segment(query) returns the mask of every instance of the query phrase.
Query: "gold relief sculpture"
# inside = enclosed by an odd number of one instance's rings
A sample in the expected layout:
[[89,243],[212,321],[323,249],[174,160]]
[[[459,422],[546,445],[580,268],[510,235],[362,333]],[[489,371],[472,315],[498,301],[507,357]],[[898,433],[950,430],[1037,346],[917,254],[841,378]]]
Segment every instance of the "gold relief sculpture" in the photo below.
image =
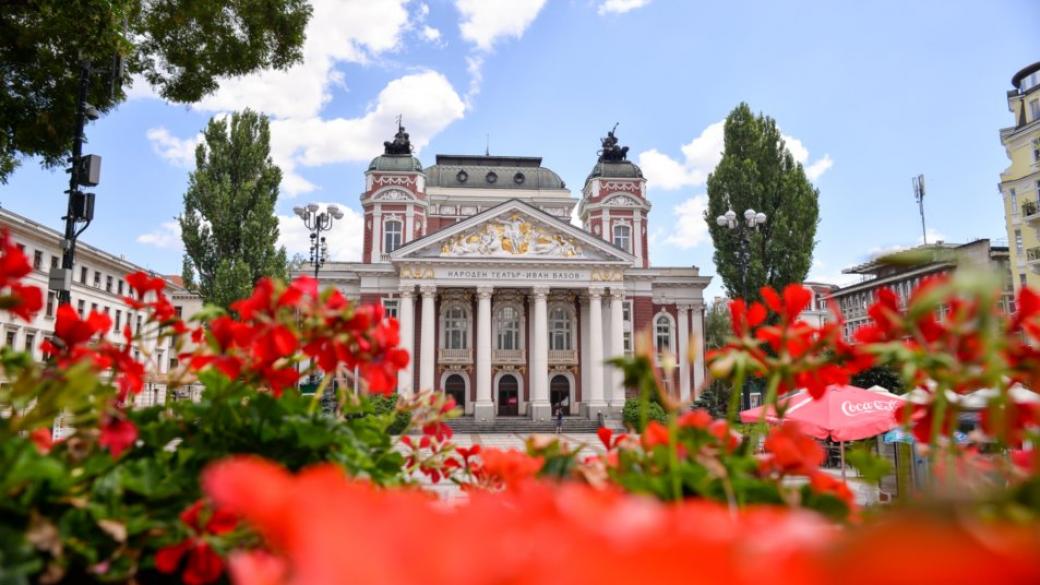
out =
[[582,255],[582,250],[575,239],[545,229],[528,222],[521,214],[515,213],[507,218],[489,222],[469,232],[450,238],[441,246],[441,255],[448,256],[521,256],[526,255],[560,257],[577,257]]
[[623,280],[623,271],[604,269],[603,270],[593,269],[589,278],[593,281],[606,282],[617,282]]

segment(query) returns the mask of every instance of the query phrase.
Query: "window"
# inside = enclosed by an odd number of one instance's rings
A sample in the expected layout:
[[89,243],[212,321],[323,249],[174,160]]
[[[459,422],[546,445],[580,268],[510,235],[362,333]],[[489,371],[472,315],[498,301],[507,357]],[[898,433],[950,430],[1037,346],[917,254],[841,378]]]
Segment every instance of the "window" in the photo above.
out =
[[1033,121],[1040,120],[1040,99],[1034,99],[1029,102],[1030,115],[1030,119]]
[[16,338],[16,331],[8,331],[6,334],[6,345],[13,348],[15,344]]
[[111,276],[106,276],[105,290],[110,293],[112,292],[113,282],[113,277]]
[[175,370],[178,366],[178,361],[176,357],[170,357],[168,363],[168,371]]
[[25,337],[25,343],[24,350],[30,354],[30,355],[34,355],[35,345],[35,334],[31,333],[27,333]]
[[659,353],[672,350],[672,325],[670,317],[662,314],[655,319],[655,347]]
[[1016,253],[1020,256],[1024,254],[1023,237],[1020,229],[1014,229]]
[[175,315],[178,319],[182,317],[182,314],[183,310],[182,306],[175,306],[174,309]]
[[442,347],[446,349],[467,349],[468,317],[467,312],[463,306],[457,304],[448,306],[444,313],[444,334]]
[[85,317],[85,301],[80,299],[77,303],[77,309],[79,314],[81,318]]
[[626,355],[631,355],[633,350],[632,343],[632,306],[631,301],[623,301],[622,309],[623,323],[623,350]]
[[121,330],[122,315],[122,310],[117,309],[115,313],[115,329],[117,333]]
[[502,350],[520,350],[520,320],[519,311],[515,308],[511,306],[507,306],[500,309],[497,314],[497,349]]
[[122,296],[123,294],[124,296],[124,282],[121,278],[118,282],[117,286],[118,294]]
[[60,257],[52,254],[50,264],[51,269],[54,269],[59,268],[60,262]]
[[89,274],[88,268],[84,266],[85,267],[81,267],[80,278],[80,283],[86,285],[88,280],[88,272]]
[[1009,192],[1009,198],[1011,210],[1011,215],[1016,217],[1019,213],[1016,189],[1011,188]]
[[399,248],[402,242],[402,225],[400,221],[396,220],[389,220],[384,223],[384,240],[383,253],[390,253]]
[[398,318],[399,312],[399,300],[385,297],[382,300],[382,304],[384,308],[385,315],[388,317]]
[[553,307],[548,316],[549,334],[549,350],[572,350],[572,326],[571,313],[564,306]]
[[136,329],[135,333],[138,335],[142,334],[141,333],[142,327],[142,316],[138,315],[136,319]]
[[98,304],[96,303],[92,303],[91,306],[91,311],[92,313],[97,312],[98,308]]
[[33,259],[33,268],[36,270],[41,270],[43,266],[43,252],[39,250],[34,250]]
[[101,287],[101,275],[100,271],[95,271],[94,274],[93,285],[96,289]]
[[615,225],[613,228],[613,241],[614,245],[627,251],[631,250],[630,246],[631,242],[631,228],[627,225]]
[[1026,278],[1026,274],[1024,273],[1020,273],[1019,276],[1020,284],[1021,286],[1025,286],[1027,285]]
[[45,315],[49,318],[54,318],[55,304],[56,296],[54,292],[48,292],[46,306],[46,310]]

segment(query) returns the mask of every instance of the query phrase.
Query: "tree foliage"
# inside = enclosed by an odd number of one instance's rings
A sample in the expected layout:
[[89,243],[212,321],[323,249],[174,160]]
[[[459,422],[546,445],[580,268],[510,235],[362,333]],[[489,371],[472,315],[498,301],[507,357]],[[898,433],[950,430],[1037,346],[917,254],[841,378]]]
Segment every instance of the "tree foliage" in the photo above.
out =
[[886,365],[881,365],[867,369],[856,374],[851,379],[852,385],[863,388],[869,388],[875,386],[879,386],[895,394],[903,394],[905,390],[902,378],[898,372],[890,366]]
[[205,302],[227,308],[233,300],[248,296],[257,280],[265,276],[284,278],[287,268],[286,249],[277,247],[278,221],[274,212],[282,171],[270,160],[269,125],[267,117],[246,109],[225,119],[211,119],[204,133],[204,142],[196,148],[196,170],[191,173],[188,189],[184,196],[184,211],[179,219],[185,251],[183,275],[186,284],[199,292]]
[[[191,103],[216,90],[221,77],[238,76],[269,68],[283,69],[301,60],[304,31],[312,10],[307,0],[167,0],[151,2],[143,0],[24,0],[4,3],[0,13],[0,134],[0,182],[4,182],[23,156],[39,156],[45,166],[60,165],[71,149],[74,132],[76,101],[81,63],[89,63],[91,71],[88,102],[104,114],[126,99],[126,90],[133,79],[150,84],[161,97],[175,103]],[[123,66],[116,68],[118,55]]]
[[[807,179],[802,165],[793,159],[774,120],[764,115],[754,115],[747,104],[741,103],[727,117],[724,130],[725,142],[723,157],[707,181],[708,203],[706,218],[715,249],[714,263],[730,298],[746,297],[757,300],[760,287],[767,286],[780,290],[787,284],[804,281],[811,265],[818,219],[818,192]],[[736,230],[717,225],[715,218],[733,209],[741,221],[745,210],[751,209],[767,214],[768,221],[756,230],[748,228],[742,221]],[[748,236],[748,256],[746,282],[742,282],[740,254],[740,231]]]

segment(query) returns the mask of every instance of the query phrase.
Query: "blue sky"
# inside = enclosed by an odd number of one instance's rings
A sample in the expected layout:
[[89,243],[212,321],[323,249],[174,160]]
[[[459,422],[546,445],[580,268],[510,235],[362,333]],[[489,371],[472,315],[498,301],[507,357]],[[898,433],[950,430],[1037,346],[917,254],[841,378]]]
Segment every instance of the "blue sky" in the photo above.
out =
[[[194,106],[165,104],[138,83],[132,99],[89,127],[87,151],[104,156],[96,219],[83,239],[160,272],[180,273],[181,250],[171,222],[180,211],[197,135],[211,116],[249,106],[271,114],[274,156],[286,174],[278,208],[289,253],[305,251],[306,237],[289,209],[303,201],[335,202],[357,211],[365,165],[393,133],[393,118],[401,112],[425,165],[438,153],[482,153],[489,134],[492,153],[543,156],[545,165],[559,172],[577,197],[604,132],[619,121],[618,135],[650,179],[652,259],[656,265],[694,265],[713,275],[711,244],[700,216],[706,176],[719,157],[722,119],[740,100],[775,118],[820,190],[821,222],[812,277],[835,281],[842,269],[884,249],[919,242],[920,226],[909,179],[920,172],[927,177],[926,219],[933,238],[962,241],[978,237],[1006,238],[996,181],[1007,162],[998,137],[999,128],[1012,124],[1004,96],[1013,72],[1040,59],[1040,1],[795,1],[563,0],[314,0],[315,16],[309,28],[305,62],[288,73],[267,73],[225,82],[215,95]],[[58,228],[64,208],[65,173],[43,170],[28,159],[0,190],[2,206]],[[350,213],[329,238],[339,260],[360,256],[360,218]]]

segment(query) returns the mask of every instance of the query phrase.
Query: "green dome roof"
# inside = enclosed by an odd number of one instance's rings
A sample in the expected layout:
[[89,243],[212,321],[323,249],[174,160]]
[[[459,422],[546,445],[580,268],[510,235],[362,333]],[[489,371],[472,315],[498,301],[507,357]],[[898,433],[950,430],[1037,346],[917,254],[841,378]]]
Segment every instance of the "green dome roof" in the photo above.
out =
[[388,154],[383,154],[373,159],[367,169],[370,171],[405,172],[423,172],[422,163],[415,157],[409,154],[400,155]]
[[619,161],[599,161],[593,168],[589,175],[588,179],[599,178],[643,178],[643,174],[639,166],[632,162],[627,160]]

